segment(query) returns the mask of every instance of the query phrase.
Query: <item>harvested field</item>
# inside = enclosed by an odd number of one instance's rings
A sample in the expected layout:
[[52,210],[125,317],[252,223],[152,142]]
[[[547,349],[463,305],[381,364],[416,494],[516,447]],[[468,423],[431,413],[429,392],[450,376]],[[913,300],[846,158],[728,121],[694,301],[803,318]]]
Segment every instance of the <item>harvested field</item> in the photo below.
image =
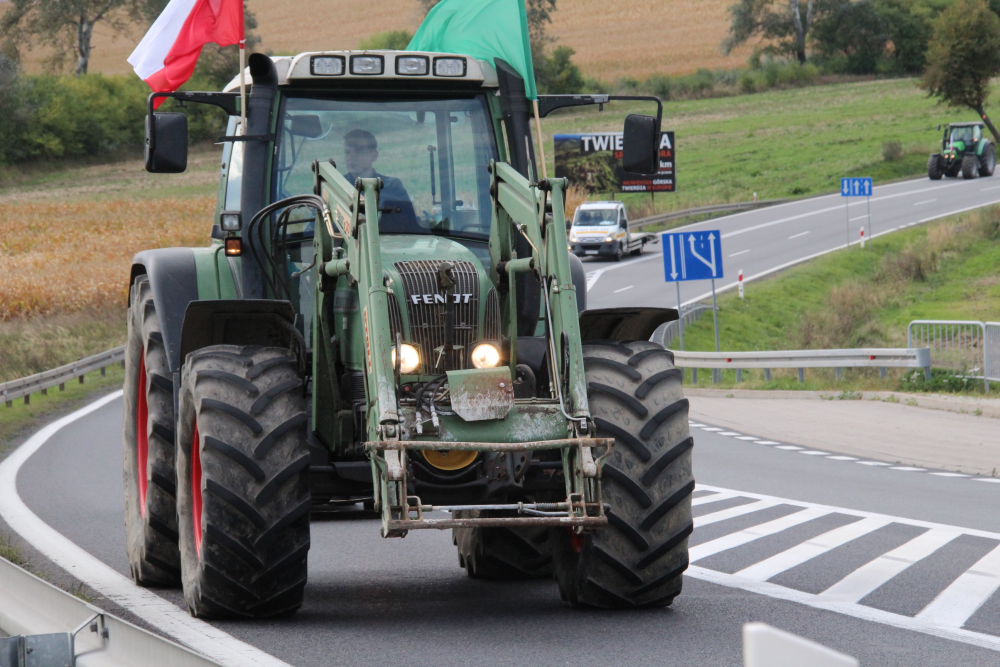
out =
[[[575,59],[586,76],[610,82],[626,76],[643,78],[653,73],[672,75],[689,74],[700,68],[733,68],[744,64],[753,48],[745,46],[727,57],[722,55],[719,45],[727,34],[730,21],[727,8],[734,0],[632,0],[626,3],[617,3],[606,0],[560,0],[548,34],[576,51]],[[360,41],[374,33],[390,30],[415,30],[421,20],[418,0],[379,0],[377,12],[370,14],[354,11],[354,4],[346,0],[250,0],[249,6],[260,22],[258,32],[263,38],[262,48],[277,54],[297,53],[308,50],[355,48]],[[142,36],[142,29],[136,28],[131,35],[113,35],[106,25],[99,24],[95,29],[91,71],[112,74],[130,72],[126,59]],[[37,50],[24,55],[29,71],[40,71],[47,53]],[[304,17],[331,16],[335,20],[315,21]]]

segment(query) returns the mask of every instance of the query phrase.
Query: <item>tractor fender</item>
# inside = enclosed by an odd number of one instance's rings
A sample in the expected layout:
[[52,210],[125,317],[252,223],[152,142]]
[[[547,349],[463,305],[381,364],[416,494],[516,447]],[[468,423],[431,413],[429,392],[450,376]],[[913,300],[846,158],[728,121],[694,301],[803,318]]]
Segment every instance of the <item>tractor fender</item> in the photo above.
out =
[[[296,316],[290,301],[265,299],[223,300],[192,300],[186,307],[180,332],[179,347],[179,359],[183,362],[190,353],[209,346],[224,344],[245,346],[254,345],[289,348],[294,347],[293,338],[302,340],[294,325]],[[305,352],[299,344],[300,352]]]
[[655,330],[662,324],[678,319],[678,309],[645,307],[617,308],[589,310],[580,313],[580,329],[582,341],[595,340],[619,340],[628,341],[649,340]]
[[577,298],[578,313],[585,311],[587,306],[587,285],[586,272],[582,260],[576,255],[570,252],[569,259],[572,283],[574,286]]
[[169,369],[172,374],[179,372],[182,358],[180,352],[181,334],[184,315],[189,303],[199,299],[195,258],[192,248],[165,248],[139,252],[133,259],[129,286],[130,290],[139,276],[146,274],[148,278],[164,343]]

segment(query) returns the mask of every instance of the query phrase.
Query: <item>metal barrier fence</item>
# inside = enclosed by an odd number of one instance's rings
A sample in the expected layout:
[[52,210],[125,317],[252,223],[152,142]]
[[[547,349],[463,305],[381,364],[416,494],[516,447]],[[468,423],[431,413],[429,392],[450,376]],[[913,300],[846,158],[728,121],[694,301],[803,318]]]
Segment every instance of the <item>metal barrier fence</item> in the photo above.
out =
[[637,230],[647,226],[698,215],[703,215],[717,213],[742,211],[765,207],[786,202],[786,199],[773,199],[769,200],[763,200],[720,204],[698,207],[678,211],[668,212],[634,220],[629,223],[629,228]]
[[[693,381],[697,383],[697,369],[735,369],[737,382],[742,382],[742,369],[764,369],[766,380],[770,380],[771,369],[779,368],[797,368],[799,382],[804,382],[804,368],[835,368],[839,380],[843,368],[872,367],[879,368],[880,374],[885,375],[885,369],[890,367],[923,368],[926,379],[930,379],[931,356],[929,348],[924,348],[896,349],[873,348],[869,349],[814,350],[747,352],[697,352],[673,351],[675,367],[692,369]],[[712,376],[715,382],[719,381],[718,372]]]
[[650,340],[665,347],[669,347],[678,336],[679,332],[679,324],[682,322],[685,329],[698,320],[703,313],[707,312],[711,312],[711,306],[703,304],[695,304],[684,309],[680,319],[663,324],[655,330]]
[[106,367],[115,363],[124,362],[125,348],[121,346],[77,361],[57,368],[26,377],[13,380],[0,384],[0,400],[5,401],[7,407],[11,407],[15,399],[23,397],[25,405],[30,402],[30,394],[40,391],[44,394],[50,388],[58,385],[60,390],[64,389],[65,382],[77,378],[83,384],[83,376],[88,373],[99,369],[104,376]]
[[934,368],[943,369],[956,375],[983,380],[985,389],[989,390],[989,381],[1000,381],[1000,323],[992,322],[948,320],[915,320],[910,322],[907,330],[908,346],[925,346],[931,349],[931,361]]

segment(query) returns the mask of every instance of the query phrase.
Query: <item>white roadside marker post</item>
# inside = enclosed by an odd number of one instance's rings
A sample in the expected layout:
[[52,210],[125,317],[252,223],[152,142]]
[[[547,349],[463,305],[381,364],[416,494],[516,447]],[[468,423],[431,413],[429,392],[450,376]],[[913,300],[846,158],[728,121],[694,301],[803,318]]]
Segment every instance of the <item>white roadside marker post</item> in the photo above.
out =
[[863,250],[865,247],[865,230],[864,226],[862,226],[860,231],[861,247]]
[[744,299],[744,290],[743,275],[743,271],[739,270],[738,278],[738,282],[739,298]]

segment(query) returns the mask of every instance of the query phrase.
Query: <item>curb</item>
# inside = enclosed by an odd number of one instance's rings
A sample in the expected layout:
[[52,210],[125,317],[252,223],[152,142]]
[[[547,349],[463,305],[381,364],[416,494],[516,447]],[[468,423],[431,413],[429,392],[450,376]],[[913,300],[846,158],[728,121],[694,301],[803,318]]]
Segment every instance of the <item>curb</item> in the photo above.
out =
[[983,399],[933,394],[920,394],[880,391],[865,391],[853,392],[849,398],[844,396],[844,392],[830,391],[763,390],[729,389],[731,390],[691,388],[684,387],[684,394],[688,397],[725,398],[824,400],[868,400],[895,403],[928,409],[941,410],[1000,419],[1000,399]]

